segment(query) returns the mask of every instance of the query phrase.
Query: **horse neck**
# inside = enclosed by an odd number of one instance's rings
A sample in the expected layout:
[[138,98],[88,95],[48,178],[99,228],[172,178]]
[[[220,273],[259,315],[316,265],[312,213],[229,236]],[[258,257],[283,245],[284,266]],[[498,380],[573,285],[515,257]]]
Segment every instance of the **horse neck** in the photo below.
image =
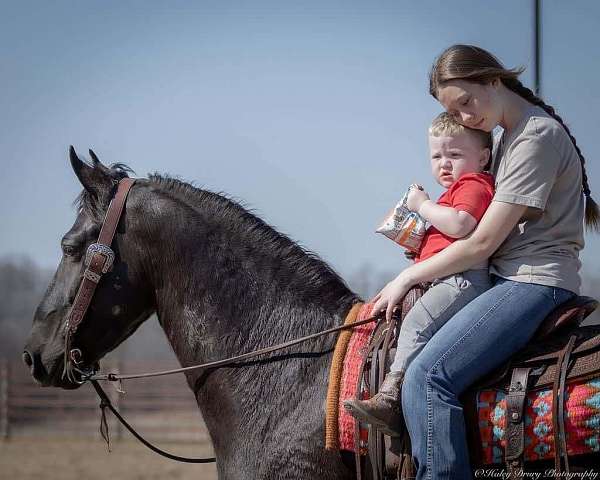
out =
[[[343,322],[344,316],[357,298],[344,283],[324,262],[302,251],[297,245],[239,207],[231,208],[226,219],[213,206],[208,209],[169,196],[167,208],[169,219],[176,218],[178,222],[164,221],[156,231],[158,235],[153,276],[159,320],[175,352],[183,365],[230,356],[288,340],[319,331]],[[315,347],[331,343],[330,338],[317,341]]]
[[[253,228],[190,207],[171,204],[169,218],[178,218],[177,222],[165,222],[156,230],[153,280],[159,320],[181,364],[185,366],[229,357],[286,341],[342,324],[346,314],[357,298],[337,275],[319,260],[304,253],[289,240],[265,229],[264,224],[255,223]],[[251,453],[248,445],[262,445],[261,436],[287,428],[281,422],[295,418],[299,411],[313,412],[306,425],[319,439],[323,421],[321,407],[325,399],[329,363],[336,336],[329,335],[287,350],[288,357],[261,359],[233,367],[204,372],[191,371],[186,379],[194,392],[212,437],[214,448],[220,459],[226,458],[238,442],[246,442],[245,451],[259,459],[257,452]],[[256,229],[266,231],[268,235],[257,238]],[[278,413],[265,415],[264,409]]]

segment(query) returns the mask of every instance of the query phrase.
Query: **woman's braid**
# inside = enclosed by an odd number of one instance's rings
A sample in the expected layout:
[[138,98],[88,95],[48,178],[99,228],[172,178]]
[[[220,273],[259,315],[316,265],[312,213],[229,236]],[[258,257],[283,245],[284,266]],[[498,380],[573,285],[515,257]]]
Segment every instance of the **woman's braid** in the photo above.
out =
[[540,107],[560,123],[570,138],[575,148],[580,160],[582,168],[582,189],[586,199],[585,217],[588,228],[596,231],[600,231],[600,215],[597,204],[592,198],[585,167],[585,159],[574,137],[562,119],[556,112],[552,106],[548,105],[540,98],[533,93],[533,91],[526,87],[516,78],[503,78],[502,81],[505,86],[529,102]]

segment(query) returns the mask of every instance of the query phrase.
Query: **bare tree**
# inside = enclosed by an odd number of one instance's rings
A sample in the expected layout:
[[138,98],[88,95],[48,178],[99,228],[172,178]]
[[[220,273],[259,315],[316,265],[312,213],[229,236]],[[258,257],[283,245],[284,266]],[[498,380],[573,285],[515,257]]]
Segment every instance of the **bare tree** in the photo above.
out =
[[0,356],[12,358],[20,357],[28,333],[30,329],[35,309],[42,297],[51,277],[51,272],[37,266],[28,257],[22,256],[15,257],[4,257],[0,259]]

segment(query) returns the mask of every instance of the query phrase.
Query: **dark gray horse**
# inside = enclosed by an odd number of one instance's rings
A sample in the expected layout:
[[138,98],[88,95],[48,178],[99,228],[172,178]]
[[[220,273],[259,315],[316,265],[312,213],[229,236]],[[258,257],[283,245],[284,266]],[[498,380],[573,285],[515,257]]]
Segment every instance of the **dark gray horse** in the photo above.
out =
[[[134,184],[112,245],[117,257],[112,271],[102,279],[87,315],[74,338],[74,345],[83,350],[85,364],[92,365],[127,338],[155,311],[179,362],[184,366],[220,359],[268,346],[339,325],[358,298],[328,265],[228,198],[167,177],[155,174]],[[335,336],[329,335],[274,357],[202,373],[187,372],[187,380],[207,425],[216,455],[220,479],[354,479],[353,465],[347,466],[339,453],[324,450],[324,418],[328,373]],[[36,314],[23,358],[35,378],[41,385],[74,388],[78,387],[62,377],[65,336],[64,323],[82,277],[84,256],[87,246],[96,240],[103,217],[118,180],[128,174],[125,166],[120,164],[107,168],[92,154],[93,166],[82,162],[71,147],[69,160],[84,189],[80,196],[77,220],[61,241],[63,257]]]

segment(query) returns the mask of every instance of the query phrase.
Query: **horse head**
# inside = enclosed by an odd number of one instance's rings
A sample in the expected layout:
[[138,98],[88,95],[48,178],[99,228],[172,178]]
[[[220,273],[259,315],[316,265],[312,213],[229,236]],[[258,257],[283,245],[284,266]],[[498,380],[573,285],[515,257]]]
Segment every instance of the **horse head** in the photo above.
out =
[[[45,386],[57,386],[65,388],[77,388],[78,383],[64,375],[65,359],[66,321],[80,285],[85,268],[84,261],[88,247],[97,240],[106,210],[120,179],[126,177],[129,169],[122,164],[105,167],[91,150],[92,165],[83,162],[71,146],[70,161],[73,169],[84,189],[78,198],[79,207],[75,223],[63,236],[61,242],[62,257],[52,280],[34,315],[33,325],[23,353],[23,359],[35,380]],[[139,253],[139,238],[144,233],[135,213],[139,208],[139,198],[131,194],[123,212],[112,245],[115,257],[111,270],[103,276],[95,291],[93,299],[85,317],[72,339],[72,345],[82,352],[81,369],[93,367],[102,357],[126,339],[153,311],[151,290],[147,286]]]

